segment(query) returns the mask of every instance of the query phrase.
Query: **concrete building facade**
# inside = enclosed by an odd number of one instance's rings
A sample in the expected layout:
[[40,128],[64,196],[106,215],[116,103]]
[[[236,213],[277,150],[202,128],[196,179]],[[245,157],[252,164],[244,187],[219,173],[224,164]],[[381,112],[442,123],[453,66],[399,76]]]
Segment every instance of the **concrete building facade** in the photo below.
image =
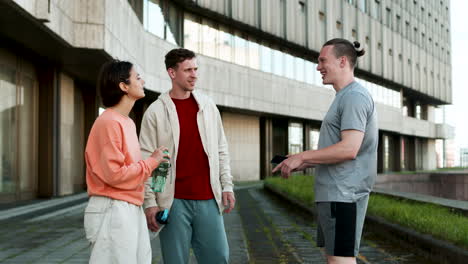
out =
[[380,130],[379,172],[426,169],[434,169],[437,163],[436,144],[453,136],[453,127],[435,122],[440,106],[452,103],[451,83],[449,1],[353,0],[96,0],[63,1],[55,0],[5,0],[0,3],[0,56],[1,130],[0,199],[4,202],[71,194],[85,189],[83,151],[90,128],[102,108],[95,85],[100,64],[112,57],[133,62],[146,81],[147,96],[136,104],[131,115],[138,127],[145,109],[161,93],[171,88],[164,65],[164,54],[176,46],[192,49],[198,54],[200,78],[197,89],[203,90],[212,97],[220,109],[229,143],[235,180],[255,180],[269,176],[271,169],[269,161],[274,154],[286,154],[316,148],[320,123],[334,97],[334,89],[321,85],[321,76],[315,71],[318,53],[325,40],[338,37],[359,41],[365,46],[366,55],[359,60],[355,73],[358,81],[368,88],[377,104]]

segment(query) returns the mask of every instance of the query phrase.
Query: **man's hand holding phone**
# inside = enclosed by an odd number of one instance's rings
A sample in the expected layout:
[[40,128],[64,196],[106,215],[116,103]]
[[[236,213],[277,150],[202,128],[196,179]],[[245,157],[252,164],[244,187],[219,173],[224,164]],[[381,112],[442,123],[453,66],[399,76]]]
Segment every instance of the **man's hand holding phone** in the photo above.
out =
[[[300,152],[299,154],[285,156],[281,156],[277,155],[272,159],[271,163],[275,164],[279,164],[271,171],[274,173],[278,171],[281,171],[281,176],[284,178],[289,178],[289,177],[292,172],[304,170],[306,168],[310,167],[310,164],[304,163]],[[280,160],[280,163],[275,163]]]
[[156,207],[150,207],[145,209],[145,213],[147,221],[148,228],[153,232],[157,232],[160,228],[155,218],[156,214],[160,211],[160,209],[157,205]]

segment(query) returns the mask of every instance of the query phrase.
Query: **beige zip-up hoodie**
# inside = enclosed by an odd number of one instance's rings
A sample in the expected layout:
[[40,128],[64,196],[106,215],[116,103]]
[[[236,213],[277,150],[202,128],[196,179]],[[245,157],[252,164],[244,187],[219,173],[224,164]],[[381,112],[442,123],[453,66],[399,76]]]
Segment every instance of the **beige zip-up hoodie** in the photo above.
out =
[[[176,164],[180,134],[179,121],[175,105],[169,95],[169,91],[160,95],[158,99],[149,106],[143,117],[140,133],[140,143],[142,155],[144,159],[150,156],[155,149],[160,146],[164,146],[168,148],[171,156],[171,165],[164,192],[159,193],[155,193],[150,189],[151,177],[148,180],[145,185],[144,208],[157,206],[170,209],[174,199],[175,182],[176,174]],[[217,202],[220,214],[222,214],[224,207],[222,203],[222,192],[233,192],[233,186],[228,149],[228,145],[226,140],[220,114],[214,102],[207,96],[198,91],[193,91],[192,93],[199,106],[199,110],[197,114],[197,123],[203,147],[209,161],[210,173],[210,180],[212,191]]]

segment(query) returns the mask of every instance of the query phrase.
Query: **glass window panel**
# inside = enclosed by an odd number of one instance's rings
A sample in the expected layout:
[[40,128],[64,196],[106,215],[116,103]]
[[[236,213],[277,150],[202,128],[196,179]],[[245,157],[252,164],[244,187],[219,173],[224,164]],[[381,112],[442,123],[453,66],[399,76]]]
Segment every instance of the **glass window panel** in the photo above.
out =
[[165,39],[169,42],[176,45],[179,45],[181,35],[180,32],[181,26],[180,24],[182,20],[182,15],[181,11],[172,4],[168,4],[168,17],[166,17],[165,22]]
[[314,72],[315,76],[314,81],[315,81],[315,85],[319,86],[323,86],[322,76],[319,71],[316,70],[318,65],[314,63]]
[[309,149],[316,150],[318,149],[319,135],[320,134],[319,130],[314,129],[309,131],[310,143]]
[[220,31],[219,34],[219,53],[218,57],[223,60],[230,62],[232,62],[232,54],[234,46],[234,42],[232,34],[228,33],[224,31]]
[[273,49],[273,73],[277,75],[284,76],[284,55],[281,51]]
[[184,47],[195,52],[200,53],[200,24],[188,19],[184,19]]
[[255,42],[251,41],[248,41],[249,53],[249,66],[254,69],[260,69],[260,51],[259,44]]
[[402,109],[402,115],[404,116],[408,116],[408,110],[407,106],[403,106]]
[[366,0],[359,0],[358,2],[358,6],[361,11],[365,13],[367,12]]
[[147,6],[148,13],[147,14],[147,30],[153,34],[161,38],[164,38],[164,29],[165,25],[164,18],[162,10],[160,6],[160,1],[158,0],[150,0],[152,1],[148,1]]
[[203,25],[202,28],[202,52],[203,54],[208,56],[215,57],[217,56],[217,47],[216,49],[217,43],[217,30],[213,28],[208,25]]
[[418,119],[422,119],[421,111],[421,107],[418,103],[418,105],[416,105],[416,118]]
[[303,133],[302,124],[300,123],[290,123],[289,126],[288,130],[289,140],[289,154],[293,154],[298,153],[303,151]]
[[296,74],[295,79],[299,81],[304,82],[305,80],[304,72],[305,70],[305,63],[304,59],[296,57],[295,60],[295,72]]
[[3,65],[0,65],[0,146],[0,193],[14,193],[16,188],[15,186],[16,160],[15,156],[16,152],[16,148],[15,144],[16,140],[16,126],[15,122],[16,106],[16,83],[15,79],[16,73],[14,70],[10,69]]
[[383,162],[384,160],[383,169],[386,173],[389,169],[390,152],[389,147],[390,149],[389,142],[389,137],[385,135],[384,138],[384,155]]
[[234,36],[235,50],[234,52],[235,56],[235,63],[245,66],[247,65],[248,52],[247,41],[243,38],[239,36]]
[[390,105],[391,104],[391,100],[389,99],[391,99],[389,95],[389,89],[388,89],[384,87],[382,87],[383,92],[384,102],[386,105]]
[[37,150],[34,148],[35,140],[35,120],[34,116],[36,112],[35,108],[36,108],[34,92],[34,82],[32,78],[25,76],[21,79],[20,96],[20,101],[18,106],[20,127],[19,132],[19,167],[20,191],[33,191],[35,188],[36,170],[35,165],[35,154]]
[[289,54],[283,53],[285,63],[284,67],[285,77],[292,79],[294,79],[295,78],[294,73],[295,69],[294,61],[294,57]]
[[271,73],[272,71],[272,51],[269,47],[262,45],[260,45],[260,55],[261,65],[260,63],[261,70],[266,72]]
[[310,84],[314,84],[314,78],[316,70],[315,64],[311,62],[306,60],[305,63],[305,82]]
[[171,29],[166,23],[165,27],[166,35],[166,39],[169,43],[173,43],[171,44],[177,45],[177,42],[173,33],[171,30]]
[[381,86],[380,85],[376,85],[377,89],[377,93],[378,101],[381,103],[383,103],[383,91]]

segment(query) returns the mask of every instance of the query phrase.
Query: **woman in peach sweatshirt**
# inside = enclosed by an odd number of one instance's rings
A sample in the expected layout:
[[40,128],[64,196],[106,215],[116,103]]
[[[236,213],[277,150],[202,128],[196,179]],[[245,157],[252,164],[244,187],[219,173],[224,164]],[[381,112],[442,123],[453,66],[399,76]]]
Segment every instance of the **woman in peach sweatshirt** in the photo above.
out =
[[162,152],[168,149],[164,147],[157,148],[148,159],[142,160],[135,124],[128,116],[136,100],[144,97],[144,82],[130,62],[113,60],[102,66],[99,78],[98,85],[103,103],[107,109],[96,119],[89,136],[85,152],[86,166],[86,180],[90,199],[85,210],[84,225],[87,239],[91,242],[91,252],[90,263],[137,263],[151,263],[151,248],[145,215],[142,208],[145,181],[149,178],[153,170],[163,161],[170,157]]

